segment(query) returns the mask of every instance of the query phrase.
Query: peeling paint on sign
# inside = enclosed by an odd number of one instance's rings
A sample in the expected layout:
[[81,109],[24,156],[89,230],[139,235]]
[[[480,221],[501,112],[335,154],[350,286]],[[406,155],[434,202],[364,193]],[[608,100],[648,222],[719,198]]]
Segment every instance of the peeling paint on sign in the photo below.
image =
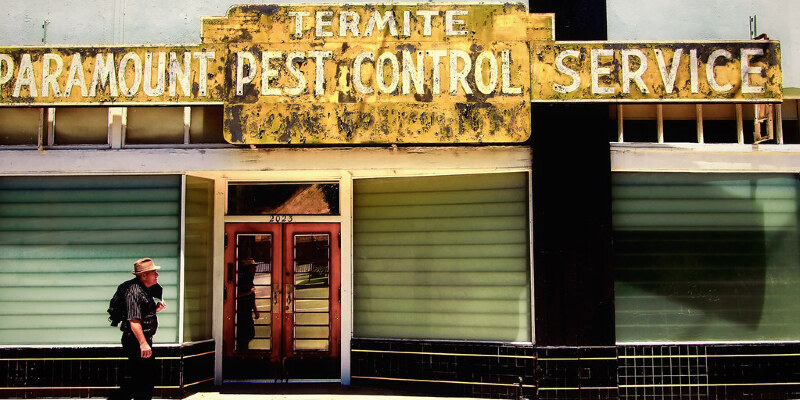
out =
[[223,93],[223,69],[227,52],[223,46],[204,45],[200,46],[151,47],[124,47],[18,48],[0,47],[0,105],[65,105],[76,104],[207,102],[221,101]]
[[[231,9],[225,18],[205,18],[203,40],[207,43],[229,42],[229,55],[227,59],[225,130],[226,140],[238,144],[303,143],[457,143],[519,142],[526,140],[530,131],[529,75],[530,51],[527,43],[530,31],[545,40],[552,38],[552,15],[529,16],[523,4],[471,5],[421,5],[238,6]],[[538,30],[530,27],[530,19],[542,26]]]
[[769,102],[781,102],[780,43],[773,41],[744,41],[740,42],[696,42],[642,43],[582,42],[535,43],[532,47],[532,101],[677,101],[700,102],[706,101]]

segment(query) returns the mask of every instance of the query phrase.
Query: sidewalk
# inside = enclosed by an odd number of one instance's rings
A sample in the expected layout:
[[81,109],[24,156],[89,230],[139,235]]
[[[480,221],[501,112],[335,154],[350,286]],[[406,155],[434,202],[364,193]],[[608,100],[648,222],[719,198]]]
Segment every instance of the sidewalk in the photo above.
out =
[[327,384],[226,384],[219,388],[219,391],[205,392],[200,392],[187,397],[188,400],[329,400],[434,400],[473,400],[469,398],[457,397],[435,397],[415,395],[411,395],[379,389],[354,386],[342,386],[338,384]]

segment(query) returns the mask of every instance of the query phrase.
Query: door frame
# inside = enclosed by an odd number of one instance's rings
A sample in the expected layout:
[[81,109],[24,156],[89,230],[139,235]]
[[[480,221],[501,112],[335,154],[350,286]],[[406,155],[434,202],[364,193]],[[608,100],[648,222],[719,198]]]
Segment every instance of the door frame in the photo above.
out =
[[[340,284],[341,292],[339,329],[340,339],[339,353],[340,363],[340,381],[342,385],[349,385],[351,373],[350,342],[352,337],[353,299],[352,263],[353,229],[352,221],[353,177],[349,171],[296,171],[291,173],[281,172],[232,172],[219,175],[213,174],[202,174],[214,180],[214,250],[212,336],[215,342],[215,350],[214,385],[223,385],[223,360],[225,355],[223,346],[224,332],[224,312],[225,258],[224,237],[227,223],[264,223],[275,222],[276,217],[289,218],[292,223],[338,223],[340,230]],[[281,183],[339,183],[339,215],[279,215],[227,216],[228,184],[238,182]]]
[[[225,226],[226,243],[225,252],[225,287],[223,311],[223,356],[232,359],[267,359],[267,352],[272,368],[282,370],[280,366],[285,359],[336,359],[340,358],[341,322],[341,224],[332,222],[315,223],[227,222]],[[242,354],[235,350],[236,286],[235,279],[239,272],[237,265],[238,237],[239,233],[248,234],[271,234],[273,239],[270,260],[272,267],[271,273],[272,303],[270,310],[271,349],[267,350],[253,350]],[[297,234],[329,234],[329,276],[328,312],[329,346],[328,350],[295,350],[293,346],[296,322],[290,293],[288,288],[294,285],[294,246],[294,239]],[[262,377],[266,379],[287,378],[282,371],[279,375]]]

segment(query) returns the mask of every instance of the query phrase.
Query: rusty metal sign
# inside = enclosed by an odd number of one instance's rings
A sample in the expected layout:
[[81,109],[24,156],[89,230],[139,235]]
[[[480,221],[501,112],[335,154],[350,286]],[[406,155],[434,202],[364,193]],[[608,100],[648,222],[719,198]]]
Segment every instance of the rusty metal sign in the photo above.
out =
[[204,43],[229,43],[226,83],[225,137],[230,143],[253,144],[288,143],[477,143],[525,141],[530,133],[530,68],[529,35],[552,40],[552,15],[529,16],[523,4],[472,5],[422,5],[307,6],[240,6],[232,8],[224,18],[204,19]]
[[530,102],[593,101],[637,102],[777,102],[781,101],[780,48],[775,41],[707,42],[554,42],[553,14],[529,14],[523,2],[467,5],[422,3],[398,5],[235,5],[225,16],[203,18],[202,44],[189,46],[77,47],[0,47],[0,106],[119,105],[151,104],[168,105],[199,103],[224,104],[224,136],[233,144],[482,143],[511,143],[524,141],[531,135]]
[[647,101],[670,102],[780,102],[782,90],[779,43],[775,41],[743,41],[739,42],[618,42],[557,42],[532,44],[532,101],[621,101],[626,102]]
[[218,45],[150,47],[68,47],[54,48],[30,47],[0,47],[0,105],[75,105],[160,103],[171,104],[178,102],[221,102],[223,94],[224,67],[228,49]]

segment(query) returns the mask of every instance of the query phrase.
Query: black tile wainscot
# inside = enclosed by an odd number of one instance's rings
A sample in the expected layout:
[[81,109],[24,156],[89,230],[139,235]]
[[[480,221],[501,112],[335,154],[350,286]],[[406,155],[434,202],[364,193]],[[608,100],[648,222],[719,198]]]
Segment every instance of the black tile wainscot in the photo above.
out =
[[538,388],[537,399],[569,399],[594,400],[617,399],[617,349],[614,345],[606,347],[536,347],[537,364],[536,371],[536,384]]
[[352,339],[351,344],[352,381],[354,385],[386,388],[411,393],[489,398],[517,399],[524,398],[533,399],[535,395],[534,373],[535,363],[534,348],[530,345],[488,343],[361,339]]
[[[34,398],[57,397],[83,398],[92,397],[107,397],[118,388],[118,382],[123,372],[125,359],[121,354],[121,346],[96,346],[94,347],[46,347],[0,348],[0,398]],[[154,396],[162,398],[181,398],[189,391],[203,390],[204,385],[213,383],[213,355],[214,345],[212,341],[178,346],[169,346],[157,345],[154,350],[157,358],[159,370]]]
[[672,400],[691,398],[695,399],[724,400],[730,399],[781,400],[800,398],[800,344],[755,344],[622,346],[618,347],[619,361],[619,398],[625,400],[642,398]]

